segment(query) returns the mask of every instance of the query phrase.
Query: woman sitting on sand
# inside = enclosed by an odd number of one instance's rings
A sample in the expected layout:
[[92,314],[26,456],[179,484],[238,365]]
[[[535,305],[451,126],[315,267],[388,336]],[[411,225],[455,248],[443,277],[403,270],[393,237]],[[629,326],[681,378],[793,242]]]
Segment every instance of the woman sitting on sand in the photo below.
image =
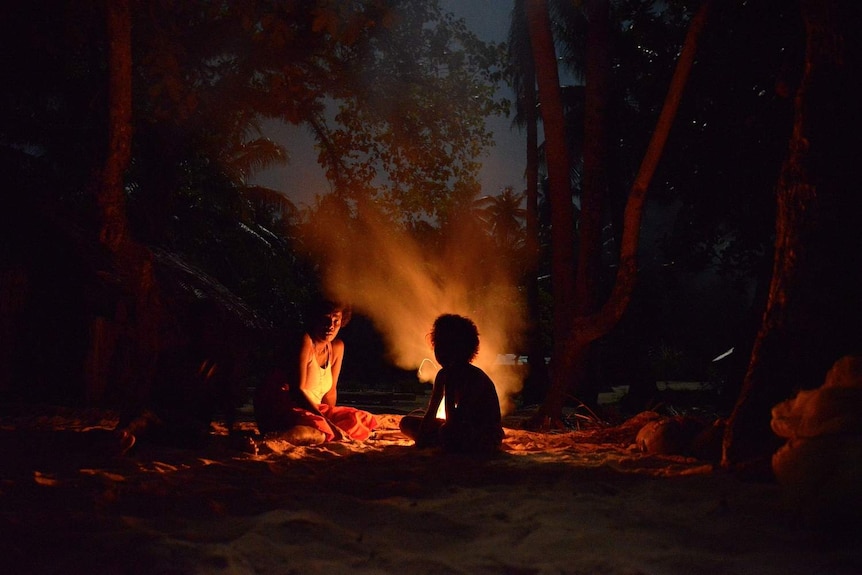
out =
[[360,441],[367,439],[378,424],[376,417],[370,413],[350,407],[336,406],[337,385],[345,349],[343,341],[335,337],[350,318],[350,307],[330,301],[320,301],[315,304],[309,315],[309,325],[295,348],[285,369],[278,369],[256,390],[254,402],[255,416],[259,431],[264,434],[277,432],[280,438],[295,444],[314,444],[347,438]]

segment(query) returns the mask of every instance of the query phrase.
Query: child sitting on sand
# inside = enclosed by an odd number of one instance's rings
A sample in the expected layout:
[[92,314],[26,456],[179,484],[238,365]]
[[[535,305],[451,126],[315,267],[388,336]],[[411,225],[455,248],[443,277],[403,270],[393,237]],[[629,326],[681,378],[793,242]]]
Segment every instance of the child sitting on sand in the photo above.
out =
[[[442,366],[435,378],[429,404],[424,416],[403,416],[400,426],[402,433],[413,439],[419,447],[441,447],[447,452],[489,455],[498,450],[503,438],[499,400],[494,384],[485,372],[471,363],[478,353],[479,337],[476,325],[468,318],[453,314],[443,314],[435,320],[431,334],[431,341],[437,362]],[[437,409],[445,396],[446,420],[436,418]]]

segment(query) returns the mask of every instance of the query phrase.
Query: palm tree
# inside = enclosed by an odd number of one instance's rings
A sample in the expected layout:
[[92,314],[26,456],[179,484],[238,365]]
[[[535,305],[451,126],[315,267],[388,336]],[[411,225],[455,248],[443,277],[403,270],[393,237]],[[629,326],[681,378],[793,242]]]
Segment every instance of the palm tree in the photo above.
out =
[[514,255],[523,250],[525,239],[523,224],[527,212],[523,207],[525,193],[515,193],[513,187],[509,186],[496,196],[484,196],[473,201],[473,210],[477,217],[482,222],[493,239],[495,245],[506,254]]
[[[574,211],[569,183],[569,159],[564,128],[562,104],[556,54],[547,0],[527,0],[524,5],[530,40],[535,66],[541,112],[546,140],[545,148],[550,189],[551,219],[551,278],[554,307],[553,320],[554,349],[552,353],[553,363],[551,391],[545,401],[547,408],[542,411],[561,415],[566,378],[570,370],[570,355],[566,354],[563,347],[574,316],[574,282],[573,263]],[[543,412],[538,419],[546,417]]]
[[522,392],[522,400],[528,404],[538,403],[544,396],[549,385],[549,377],[545,360],[546,353],[542,342],[539,276],[540,264],[543,258],[540,237],[539,197],[540,163],[538,133],[539,122],[535,68],[526,19],[524,0],[516,0],[512,11],[510,28],[508,36],[509,61],[512,86],[516,96],[516,113],[514,122],[518,127],[526,129],[526,171],[525,248],[528,265],[524,272],[524,281],[526,285],[527,315],[528,319],[526,345],[529,369]]
[[[608,0],[592,0],[586,3],[587,22],[583,133],[583,175],[580,193],[580,205],[578,229],[578,265],[575,283],[575,313],[580,317],[596,312],[599,301],[599,288],[601,273],[602,235],[605,198],[608,190],[606,174],[607,164],[607,142],[608,138],[606,116],[611,67],[609,42],[610,30]],[[576,350],[572,376],[572,387],[581,401],[593,406],[597,406],[598,392],[598,382],[587,374],[591,348],[590,344],[585,344],[582,349]]]

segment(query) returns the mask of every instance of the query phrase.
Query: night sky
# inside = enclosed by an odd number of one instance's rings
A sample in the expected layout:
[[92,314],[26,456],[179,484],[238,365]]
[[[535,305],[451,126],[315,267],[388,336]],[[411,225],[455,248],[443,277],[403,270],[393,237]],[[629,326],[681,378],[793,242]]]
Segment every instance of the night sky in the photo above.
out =
[[[313,203],[315,195],[328,193],[330,189],[322,170],[317,163],[313,140],[305,128],[271,122],[265,126],[266,135],[285,145],[291,158],[289,164],[268,169],[262,172],[254,179],[255,183],[281,191],[295,204],[299,207]],[[525,187],[524,175],[525,163],[525,134],[511,127],[512,117],[488,118],[489,125],[494,132],[496,145],[483,160],[483,166],[480,176],[483,194],[493,195],[509,185],[519,192]],[[442,7],[465,19],[467,26],[484,41],[504,42],[508,34],[512,2],[497,0],[441,0]],[[511,99],[511,91],[505,86],[503,94]]]

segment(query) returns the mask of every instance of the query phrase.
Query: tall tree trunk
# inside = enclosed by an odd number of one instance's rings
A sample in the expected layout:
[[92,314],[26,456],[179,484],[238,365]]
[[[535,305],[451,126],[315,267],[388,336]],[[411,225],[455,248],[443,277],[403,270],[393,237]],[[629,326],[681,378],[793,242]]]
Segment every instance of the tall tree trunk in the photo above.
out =
[[780,443],[770,430],[771,408],[798,389],[818,387],[834,361],[848,353],[859,353],[862,348],[862,308],[859,304],[862,282],[851,270],[860,268],[862,234],[858,211],[858,168],[860,159],[862,124],[856,91],[848,89],[855,78],[861,54],[856,37],[860,8],[855,0],[801,0],[800,5],[806,32],[806,51],[802,81],[795,96],[794,124],[788,154],[777,184],[777,210],[774,264],[765,313],[754,345],[742,389],[725,431],[722,466],[735,467],[766,463]]
[[91,346],[86,368],[87,376],[86,398],[93,403],[109,401],[138,405],[146,400],[155,362],[158,339],[159,301],[150,252],[131,238],[126,211],[124,176],[130,162],[132,130],[132,84],[131,13],[129,0],[114,0],[106,4],[109,49],[108,110],[109,117],[108,150],[98,189],[97,201],[101,211],[102,221],[99,240],[111,255],[118,292],[114,317],[96,317],[91,327]]
[[541,316],[539,280],[539,264],[541,260],[539,240],[539,219],[538,198],[539,176],[538,135],[538,120],[535,84],[535,71],[529,58],[525,61],[523,105],[527,130],[526,145],[527,164],[526,169],[526,245],[530,260],[526,276],[526,285],[529,326],[527,333],[529,373],[522,397],[529,404],[540,402],[547,392],[549,381],[543,346],[541,340]]
[[119,252],[129,240],[124,191],[124,176],[131,159],[132,113],[131,15],[129,0],[107,2],[107,30],[109,47],[108,110],[109,120],[108,149],[97,201],[102,211],[102,226],[99,240],[113,253]]
[[[578,229],[579,241],[578,263],[575,284],[575,316],[587,316],[595,312],[597,307],[601,272],[603,201],[607,191],[606,162],[606,106],[610,73],[609,32],[609,0],[592,0],[586,4],[588,25],[586,45],[584,143],[584,166],[581,193],[581,205]],[[590,377],[589,368],[591,353],[591,342],[573,348],[573,390],[578,399],[588,405],[596,406],[598,397],[598,383]]]
[[571,371],[571,355],[564,353],[563,346],[567,338],[573,316],[574,288],[574,251],[573,244],[574,210],[569,182],[569,162],[557,61],[548,8],[546,0],[527,0],[525,4],[529,33],[535,64],[541,114],[545,137],[545,148],[550,187],[549,201],[551,208],[551,278],[554,314],[553,321],[553,332],[554,348],[552,352],[551,385],[544,402],[553,413],[561,413]]

